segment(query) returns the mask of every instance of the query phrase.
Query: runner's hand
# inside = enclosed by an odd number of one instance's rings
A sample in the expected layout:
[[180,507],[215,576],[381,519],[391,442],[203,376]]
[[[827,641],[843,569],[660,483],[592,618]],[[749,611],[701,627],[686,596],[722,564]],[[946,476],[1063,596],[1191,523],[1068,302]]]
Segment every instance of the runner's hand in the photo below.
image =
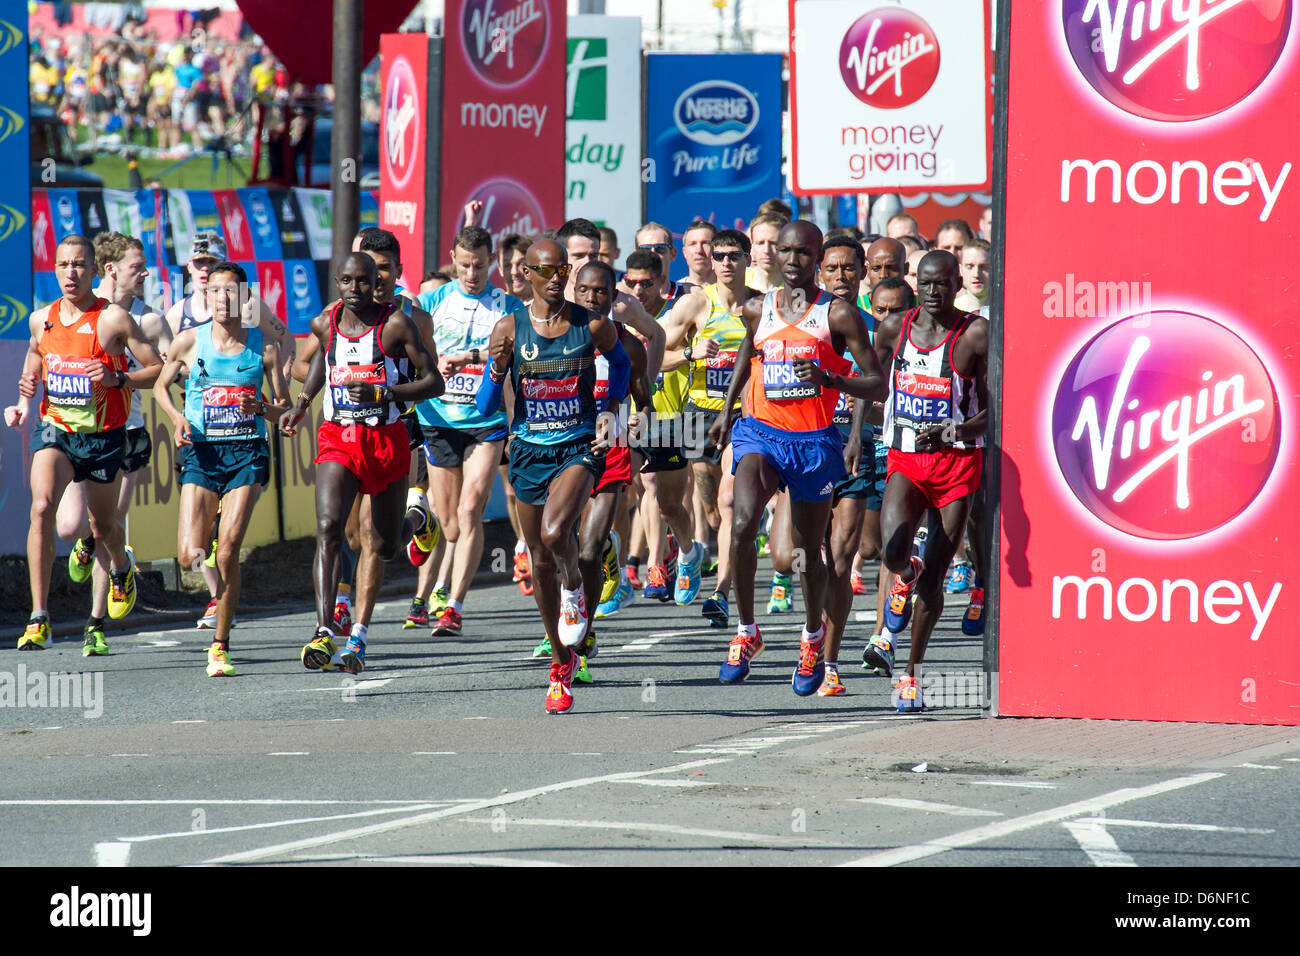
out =
[[711,358],[717,355],[720,349],[718,342],[711,338],[702,338],[695,341],[692,345],[692,358]]
[[355,404],[370,404],[379,400],[376,394],[375,386],[366,384],[349,386],[348,391],[350,401]]
[[916,445],[919,450],[941,449],[949,445],[948,423],[941,422],[927,425],[916,431]]
[[191,427],[190,421],[182,416],[177,419],[174,423],[175,429],[175,443],[178,448],[188,446],[192,446]]
[[18,385],[20,396],[25,399],[30,399],[36,397],[38,382],[38,376],[33,373],[28,373],[20,376]]
[[291,408],[280,416],[279,423],[279,427],[282,434],[291,437],[296,434],[297,426],[301,423],[307,411],[295,403]]
[[483,202],[476,200],[472,200],[464,206],[465,227],[478,225],[480,221],[480,217],[483,207]]
[[240,408],[242,413],[255,416],[261,414],[263,410],[263,404],[260,399],[245,395],[241,397]]
[[809,359],[794,359],[792,363],[793,371],[796,379],[801,382],[812,382],[822,386],[825,381],[824,372],[817,363]]
[[29,411],[28,403],[24,401],[17,404],[6,407],[4,412],[5,422],[10,427],[20,428],[25,426]]
[[489,349],[490,354],[498,369],[509,368],[513,357],[514,347],[513,337],[505,337],[500,340],[494,340]]
[[615,437],[614,431],[610,426],[610,416],[601,414],[597,419],[595,436],[591,443],[591,450],[598,455],[603,455],[613,446]]
[[439,356],[438,367],[439,372],[444,379],[451,377],[457,371],[458,367],[468,361],[469,357],[459,353],[454,359],[451,354],[444,354]]
[[860,435],[852,435],[846,442],[844,448],[844,459],[846,470],[849,476],[856,476],[862,460],[863,449]]
[[708,441],[719,450],[725,449],[729,439],[731,419],[730,413],[724,410],[718,417],[707,433]]
[[[100,360],[92,359],[86,363],[86,373],[89,379],[94,383],[103,383],[107,377],[110,370],[108,366]],[[114,380],[116,380],[116,373],[114,370]]]

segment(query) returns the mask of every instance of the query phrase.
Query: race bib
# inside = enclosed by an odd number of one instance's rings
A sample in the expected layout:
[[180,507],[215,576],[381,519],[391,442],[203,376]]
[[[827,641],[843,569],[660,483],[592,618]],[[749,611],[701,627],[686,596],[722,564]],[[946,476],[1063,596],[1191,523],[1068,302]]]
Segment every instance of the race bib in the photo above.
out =
[[814,397],[820,394],[820,386],[813,382],[800,381],[795,375],[794,364],[795,359],[808,359],[817,364],[818,347],[816,342],[785,342],[779,340],[765,342],[763,347],[764,353],[762,362],[764,394],[769,401],[792,401]]
[[896,370],[894,384],[893,412],[896,422],[914,427],[948,420],[951,416],[951,383],[949,379]]
[[82,357],[62,357],[48,354],[45,358],[46,375],[45,380],[46,395],[48,404],[63,408],[88,408],[92,406],[92,382],[86,369],[91,359]]
[[445,390],[441,400],[451,404],[474,404],[487,363],[470,363],[463,366],[451,376],[445,380]]
[[256,401],[258,397],[257,389],[252,386],[209,386],[204,388],[202,394],[202,417],[204,437],[209,440],[225,440],[257,437],[256,415],[242,410],[241,403],[245,397]]
[[521,389],[524,400],[525,417],[529,430],[536,432],[561,431],[576,427],[583,422],[582,399],[579,389],[579,376],[560,379],[536,379],[524,378],[521,382]]
[[[852,401],[846,392],[840,391],[838,399],[833,414],[833,423],[840,426],[847,426],[851,424],[853,409]],[[859,373],[855,369],[851,369],[846,376],[850,378],[858,377]]]
[[[387,383],[385,368],[381,363],[332,366],[329,371],[332,401],[337,419],[356,421],[383,416],[383,410],[379,389]],[[361,402],[353,401],[350,392],[351,388],[357,385],[371,386],[366,392],[367,398]]]
[[737,351],[719,351],[716,355],[705,360],[705,393],[707,397],[725,399],[731,383],[736,363]]

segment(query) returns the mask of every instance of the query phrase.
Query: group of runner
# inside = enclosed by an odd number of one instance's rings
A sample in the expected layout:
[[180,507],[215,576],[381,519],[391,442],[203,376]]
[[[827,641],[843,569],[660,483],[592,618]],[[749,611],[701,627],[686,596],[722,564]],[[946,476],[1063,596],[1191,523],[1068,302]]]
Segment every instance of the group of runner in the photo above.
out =
[[[432,626],[432,636],[474,635],[464,607],[484,549],[483,512],[498,468],[506,480],[519,588],[537,602],[545,635],[534,654],[551,658],[544,710],[564,714],[598,650],[594,621],[617,614],[637,597],[641,555],[647,556],[642,598],[695,604],[707,572],[716,576],[700,612],[715,627],[729,627],[733,586],[738,624],[718,673],[721,683],[741,683],[765,645],[754,616],[758,548],[770,549],[775,570],[767,611],[791,611],[797,572],[806,615],[791,685],[799,696],[845,694],[837,661],[864,558],[879,557],[878,624],[864,651],[864,667],[892,678],[895,641],[911,625],[910,657],[894,691],[901,712],[924,707],[915,676],[943,603],[944,577],[967,528],[980,480],[987,348],[987,319],[953,307],[963,284],[963,263],[948,250],[927,251],[909,275],[909,243],[889,237],[830,236],[774,201],[764,205],[745,232],[692,221],[678,242],[666,225],[646,223],[617,274],[617,236],[580,218],[537,237],[509,236],[495,249],[472,204],[449,252],[456,279],[416,291],[398,288],[402,251],[391,232],[366,228],[334,271],[338,299],[315,317],[301,346],[259,298],[215,232],[196,235],[187,269],[194,291],[160,316],[141,300],[147,272],[139,242],[113,233],[63,239],[55,257],[62,298],[31,315],[31,343],[8,424],[21,427],[43,379],[44,391],[32,458],[32,521],[28,547],[33,613],[18,649],[39,650],[49,641],[48,593],[56,533],[74,540],[69,575],[96,582],[82,653],[108,653],[103,616],[123,617],[134,602],[133,562],[124,535],[133,479],[149,461],[137,391],[150,388],[174,427],[181,490],[177,556],[183,567],[206,573],[212,601],[202,623],[213,627],[207,674],[233,676],[229,641],[240,591],[239,548],[269,471],[268,423],[292,436],[319,394],[324,404],[316,455],[315,632],[299,655],[307,669],[363,671],[368,630],[386,561],[403,552],[420,569],[406,627]],[[982,630],[982,593],[977,587],[962,627]],[[688,270],[684,281],[668,277],[680,251]],[[923,554],[913,543],[927,523]],[[494,264],[504,289],[488,282]],[[291,403],[290,378],[303,384]]]

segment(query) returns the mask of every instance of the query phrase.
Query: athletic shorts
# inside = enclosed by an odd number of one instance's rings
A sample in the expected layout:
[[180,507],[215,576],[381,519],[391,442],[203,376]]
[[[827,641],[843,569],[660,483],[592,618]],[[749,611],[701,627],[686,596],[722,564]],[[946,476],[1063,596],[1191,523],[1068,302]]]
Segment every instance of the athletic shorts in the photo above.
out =
[[267,486],[270,478],[270,459],[268,442],[263,438],[228,441],[201,441],[181,448],[179,485],[194,484],[222,496],[236,488],[253,485]]
[[625,445],[615,445],[606,452],[604,470],[592,492],[592,496],[607,490],[612,490],[629,485],[632,477],[630,448]]
[[701,462],[720,467],[723,450],[715,447],[709,439],[708,434],[721,412],[701,408],[689,403],[685,406],[682,430],[685,457],[691,462]]
[[413,414],[403,415],[399,420],[405,425],[408,435],[408,442],[410,450],[413,451],[422,446],[424,442],[424,434],[423,429],[417,417]]
[[331,462],[344,466],[358,478],[361,494],[373,496],[383,492],[395,482],[406,479],[409,471],[411,454],[406,426],[400,421],[381,426],[351,425],[346,426],[330,421],[323,421],[318,431],[318,453],[314,460],[316,464]]
[[686,467],[687,459],[684,450],[678,443],[681,439],[680,419],[668,417],[661,418],[657,415],[651,419],[652,424],[646,431],[644,444],[638,444],[631,446],[646,459],[641,469],[641,473],[679,470]]
[[948,504],[974,494],[979,489],[982,472],[982,449],[958,450],[947,450],[936,452],[902,452],[891,448],[888,453],[888,472],[890,476],[896,473],[903,475],[921,492],[931,508],[941,508]]
[[38,422],[35,436],[29,450],[33,453],[46,448],[53,448],[61,452],[73,465],[73,482],[90,481],[94,483],[112,484],[123,465],[126,449],[126,429],[120,428],[94,433],[81,433],[65,431],[47,422]]
[[552,481],[562,472],[571,466],[581,466],[592,472],[598,485],[605,469],[605,456],[593,454],[590,444],[591,438],[584,438],[571,442],[553,445],[546,445],[529,442],[517,438],[513,441],[509,467],[509,480],[519,502],[539,507],[546,502]]
[[505,440],[506,428],[502,425],[481,428],[461,429],[427,425],[423,427],[425,456],[431,466],[441,468],[459,468],[478,444]]
[[782,490],[789,488],[792,501],[818,502],[830,499],[837,483],[845,477],[841,435],[835,426],[809,431],[785,431],[747,417],[736,421],[732,428],[733,476],[744,455],[755,454],[764,456],[777,473]]
[[844,498],[865,499],[867,510],[879,512],[882,506],[888,470],[887,461],[888,447],[871,441],[871,447],[865,447],[857,474],[848,475],[837,484],[832,499],[836,502]]
[[130,474],[148,466],[152,457],[152,443],[148,428],[141,428],[126,429],[126,448],[122,470],[124,474]]

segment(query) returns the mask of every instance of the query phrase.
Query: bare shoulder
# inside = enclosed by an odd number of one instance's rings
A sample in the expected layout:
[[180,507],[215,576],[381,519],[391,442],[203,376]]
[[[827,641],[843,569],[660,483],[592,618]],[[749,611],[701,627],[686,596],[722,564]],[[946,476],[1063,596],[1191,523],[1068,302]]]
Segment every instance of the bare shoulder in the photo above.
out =
[[32,312],[29,317],[29,327],[34,338],[39,338],[43,332],[46,324],[50,319],[52,313],[53,305],[48,305]]
[[195,331],[192,327],[181,332],[173,339],[171,347],[168,351],[169,360],[184,362],[192,353],[195,345]]
[[981,316],[974,316],[962,332],[961,339],[963,347],[972,349],[976,354],[986,355],[988,350],[989,332],[990,325],[988,319]]

